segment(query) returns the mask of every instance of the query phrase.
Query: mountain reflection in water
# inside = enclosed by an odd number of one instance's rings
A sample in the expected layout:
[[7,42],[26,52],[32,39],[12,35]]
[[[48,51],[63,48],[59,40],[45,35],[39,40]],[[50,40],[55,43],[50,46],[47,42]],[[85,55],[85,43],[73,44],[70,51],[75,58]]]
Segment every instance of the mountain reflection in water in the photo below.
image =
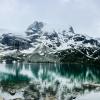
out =
[[2,81],[6,83],[6,82],[10,81],[9,82],[21,83],[19,82],[28,82],[34,80],[38,80],[42,82],[45,81],[49,82],[53,82],[54,80],[58,80],[64,82],[69,81],[74,84],[78,84],[81,83],[79,84],[86,82],[95,82],[99,83],[100,81],[100,68],[99,66],[95,66],[91,65],[92,66],[87,65],[73,64],[57,64],[41,63],[32,63],[34,64],[26,63],[16,63],[18,62],[11,64],[0,64],[0,79],[1,83]]

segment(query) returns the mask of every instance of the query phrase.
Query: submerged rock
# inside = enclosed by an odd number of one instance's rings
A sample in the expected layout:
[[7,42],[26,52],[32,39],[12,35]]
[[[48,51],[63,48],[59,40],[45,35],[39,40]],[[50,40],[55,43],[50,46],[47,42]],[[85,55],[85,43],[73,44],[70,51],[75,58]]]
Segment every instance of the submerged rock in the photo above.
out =
[[16,98],[14,99],[9,99],[12,100],[25,100],[21,98]]
[[82,86],[83,88],[94,89],[98,87],[100,87],[100,84],[82,84]]
[[70,96],[66,99],[68,100],[72,100],[76,98],[75,96]]
[[35,84],[31,84],[25,89],[24,94],[25,100],[39,100],[40,94],[39,90],[36,86]]
[[17,90],[11,89],[13,90],[8,90],[8,91],[11,95],[15,95],[16,91]]

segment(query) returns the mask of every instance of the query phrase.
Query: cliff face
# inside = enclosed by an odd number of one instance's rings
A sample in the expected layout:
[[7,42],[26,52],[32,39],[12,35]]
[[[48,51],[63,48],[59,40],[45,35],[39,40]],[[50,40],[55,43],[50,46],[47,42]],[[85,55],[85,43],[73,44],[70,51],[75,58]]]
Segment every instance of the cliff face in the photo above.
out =
[[25,36],[14,35],[10,33],[3,34],[0,38],[0,49],[1,53],[0,55],[4,56],[13,54],[15,49],[19,50],[22,55],[24,55],[25,58],[23,59],[29,59],[30,62],[59,62],[57,61],[64,62],[94,62],[98,63],[100,59],[100,43],[99,39],[97,39],[90,37],[86,35],[81,34],[77,34],[74,30],[73,27],[71,27],[67,30],[63,30],[62,32],[58,32],[54,30],[55,31],[46,31],[45,28],[44,24],[45,23],[36,21],[27,28]]

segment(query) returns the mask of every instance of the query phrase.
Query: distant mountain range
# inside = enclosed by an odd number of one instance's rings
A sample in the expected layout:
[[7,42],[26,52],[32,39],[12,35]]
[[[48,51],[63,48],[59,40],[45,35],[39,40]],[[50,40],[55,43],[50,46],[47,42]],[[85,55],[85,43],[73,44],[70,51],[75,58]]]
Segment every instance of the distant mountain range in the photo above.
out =
[[[59,32],[54,30],[50,32],[46,31],[45,30],[44,28],[45,26],[43,22],[40,22],[36,21],[28,27],[25,32],[25,36],[17,35],[16,35],[13,33],[2,31],[1,34],[2,34],[0,37],[0,56],[2,60],[3,58],[4,60],[5,56],[9,56],[13,58],[13,57],[22,59],[23,60],[31,62],[58,62],[83,63],[95,63],[100,64],[100,40],[99,38],[97,39],[90,37],[86,35],[76,33],[71,25],[68,30],[64,30],[61,32]],[[16,48],[18,52],[16,53]]]

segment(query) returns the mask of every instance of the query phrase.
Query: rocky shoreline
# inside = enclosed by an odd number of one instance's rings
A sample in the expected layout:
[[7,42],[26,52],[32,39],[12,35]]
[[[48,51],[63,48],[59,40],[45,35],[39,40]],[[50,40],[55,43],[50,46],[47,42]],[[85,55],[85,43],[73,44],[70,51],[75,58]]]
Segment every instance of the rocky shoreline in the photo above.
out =
[[[3,93],[9,95],[9,97],[5,96],[0,94],[0,100],[77,100],[77,97],[82,95],[86,95],[86,94],[91,92],[92,91],[98,91],[99,93],[100,89],[100,85],[98,84],[81,84],[81,86],[77,87],[79,86],[75,87],[75,86],[71,88],[70,88],[65,85],[61,85],[59,81],[55,81],[54,83],[50,84],[49,84],[45,82],[42,83],[34,81],[34,82],[28,84],[30,85],[23,84],[25,85],[20,86],[18,85],[12,86],[14,87],[7,86],[3,87],[2,85],[1,88],[2,89],[0,89],[2,93],[3,95]],[[18,95],[19,93],[19,97]],[[10,97],[12,98],[9,98]]]

